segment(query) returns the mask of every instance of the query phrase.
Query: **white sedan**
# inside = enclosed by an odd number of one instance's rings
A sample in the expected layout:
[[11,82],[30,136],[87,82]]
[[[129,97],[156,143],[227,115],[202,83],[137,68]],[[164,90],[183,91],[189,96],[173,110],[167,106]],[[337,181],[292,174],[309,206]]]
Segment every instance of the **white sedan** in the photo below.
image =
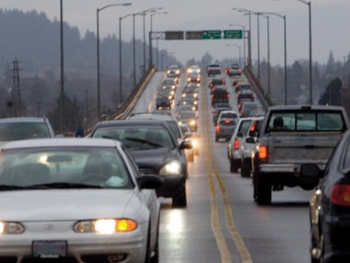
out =
[[118,141],[102,139],[54,138],[10,142],[1,146],[0,169],[0,261],[21,263],[28,259],[57,259],[61,262],[77,262],[81,263],[92,262],[159,262],[158,240],[160,204],[153,189],[162,185],[162,179],[155,175],[141,175],[129,152]]

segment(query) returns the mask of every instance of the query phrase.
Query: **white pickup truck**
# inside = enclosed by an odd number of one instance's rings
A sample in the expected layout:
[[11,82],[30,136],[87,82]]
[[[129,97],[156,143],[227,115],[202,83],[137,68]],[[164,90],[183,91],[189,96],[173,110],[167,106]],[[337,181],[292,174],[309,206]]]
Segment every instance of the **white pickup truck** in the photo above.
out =
[[337,106],[328,106],[314,105],[310,106],[294,105],[288,105],[286,106],[273,106],[268,108],[260,133],[258,135],[258,143],[256,149],[252,155],[252,166],[254,191],[253,195],[255,200],[258,204],[267,204],[271,203],[272,191],[279,191],[283,190],[284,186],[291,187],[299,186],[306,190],[310,190],[314,188],[319,181],[319,177],[312,177],[302,176],[300,172],[301,165],[305,163],[314,163],[323,171],[333,150],[344,132],[349,129],[349,121],[346,113],[343,107]]

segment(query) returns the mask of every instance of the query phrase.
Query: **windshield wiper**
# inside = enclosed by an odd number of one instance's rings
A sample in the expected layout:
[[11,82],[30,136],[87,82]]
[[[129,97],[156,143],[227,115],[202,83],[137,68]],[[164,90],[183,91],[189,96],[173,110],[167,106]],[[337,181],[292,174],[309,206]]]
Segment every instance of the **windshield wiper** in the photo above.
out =
[[137,142],[148,144],[155,147],[162,148],[163,146],[157,143],[151,142],[150,141],[136,138],[128,137],[123,138],[126,140]]

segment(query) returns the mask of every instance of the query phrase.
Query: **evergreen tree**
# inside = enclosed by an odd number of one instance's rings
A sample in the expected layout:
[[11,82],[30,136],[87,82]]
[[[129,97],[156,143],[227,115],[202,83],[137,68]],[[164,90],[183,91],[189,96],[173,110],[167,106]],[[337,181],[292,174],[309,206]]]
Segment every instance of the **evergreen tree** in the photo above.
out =
[[337,77],[337,78],[334,79],[330,81],[331,82],[327,85],[326,90],[321,96],[320,101],[319,99],[319,104],[324,105],[341,105],[341,93],[342,83],[341,79]]

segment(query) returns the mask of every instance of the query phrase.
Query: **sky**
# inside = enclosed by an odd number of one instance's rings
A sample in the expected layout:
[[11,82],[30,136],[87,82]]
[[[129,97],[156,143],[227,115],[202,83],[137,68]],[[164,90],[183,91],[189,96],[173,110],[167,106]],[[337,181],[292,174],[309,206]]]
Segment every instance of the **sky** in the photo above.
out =
[[[71,26],[78,27],[82,37],[89,31],[96,32],[96,10],[111,4],[131,3],[131,6],[116,6],[105,8],[99,12],[99,26],[101,38],[111,35],[119,36],[119,18],[154,8],[162,8],[157,10],[158,14],[150,13],[145,17],[135,15],[135,38],[143,40],[143,25],[145,25],[147,43],[151,20],[153,31],[161,32],[175,30],[183,31],[224,30],[242,29],[249,30],[249,16],[244,12],[238,12],[232,8],[251,10],[251,12],[274,13],[269,15],[270,49],[270,61],[272,65],[284,65],[284,20],[280,16],[286,16],[287,56],[288,66],[296,60],[309,60],[309,11],[308,0],[128,0],[62,0],[63,6],[63,19]],[[350,0],[311,0],[312,20],[312,58],[314,62],[326,63],[332,51],[335,60],[343,62],[344,57],[350,52],[350,30],[348,30],[350,23]],[[215,59],[231,58],[238,59],[240,52],[243,61],[244,55],[243,40],[158,40],[158,48],[166,50],[184,64],[191,58],[198,60],[207,52]],[[0,9],[17,9],[25,12],[34,10],[45,13],[50,20],[60,19],[60,0],[0,0]],[[251,14],[251,22],[252,59],[257,61],[259,53],[260,61],[267,60],[268,48],[267,18],[260,17],[258,24],[257,15]],[[122,19],[122,40],[131,41],[133,34],[133,19],[131,15]],[[166,11],[168,14],[159,14]]]

